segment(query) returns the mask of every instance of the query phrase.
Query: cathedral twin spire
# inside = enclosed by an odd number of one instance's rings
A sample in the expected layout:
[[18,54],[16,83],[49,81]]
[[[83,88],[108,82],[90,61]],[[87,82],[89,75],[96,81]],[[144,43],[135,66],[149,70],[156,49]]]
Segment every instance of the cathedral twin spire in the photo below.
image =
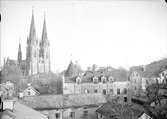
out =
[[29,36],[27,40],[27,53],[26,58],[27,72],[30,74],[42,73],[46,72],[45,73],[50,71],[50,57],[49,42],[47,37],[47,33],[46,24],[45,16],[44,14],[44,19],[42,32],[42,36],[40,42],[38,42],[38,39],[36,33],[34,16],[34,12],[32,10],[32,16],[31,20]]
[[[32,16],[30,28],[29,39],[33,40],[36,39],[36,32],[34,18],[34,12],[32,9]],[[46,25],[45,14],[44,17],[43,27],[42,34],[42,40],[46,40],[47,38],[47,32]]]

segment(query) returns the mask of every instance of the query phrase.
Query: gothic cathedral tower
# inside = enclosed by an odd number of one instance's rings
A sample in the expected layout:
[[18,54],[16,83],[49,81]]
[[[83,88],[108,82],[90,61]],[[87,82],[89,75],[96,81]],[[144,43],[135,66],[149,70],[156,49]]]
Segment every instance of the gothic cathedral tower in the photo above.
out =
[[39,73],[38,72],[38,62],[39,58],[38,60],[39,53],[38,40],[36,34],[35,26],[34,17],[33,10],[32,13],[32,17],[31,22],[29,35],[27,39],[27,47],[26,51],[27,49],[26,56],[26,71],[27,75],[31,75]]
[[39,43],[37,37],[36,33],[34,19],[34,15],[32,11],[32,16],[30,28],[30,32],[28,37],[27,40],[26,58],[26,74],[28,75],[32,75],[40,73],[49,73],[50,71],[50,47],[49,49],[50,44],[47,35],[46,22],[44,17],[44,20],[42,33],[42,37]]
[[46,23],[45,18],[44,16],[44,21],[43,25],[42,36],[41,40],[39,44],[40,49],[39,50],[39,73],[46,73],[50,72],[50,51],[49,47],[50,45],[47,35]]

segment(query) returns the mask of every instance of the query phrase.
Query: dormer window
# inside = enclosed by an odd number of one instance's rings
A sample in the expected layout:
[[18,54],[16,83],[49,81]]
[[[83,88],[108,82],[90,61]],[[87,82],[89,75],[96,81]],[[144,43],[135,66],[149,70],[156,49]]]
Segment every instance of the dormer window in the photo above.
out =
[[98,83],[98,78],[99,77],[95,76],[94,75],[93,80],[94,83]]
[[111,75],[108,79],[110,83],[113,83],[114,81],[114,79]]
[[79,77],[76,78],[76,83],[79,84],[81,83],[81,78]]
[[84,91],[86,94],[90,92],[89,91],[88,89],[84,89],[86,90]]
[[106,77],[104,76],[101,77],[101,82],[104,83],[108,82],[107,81]]

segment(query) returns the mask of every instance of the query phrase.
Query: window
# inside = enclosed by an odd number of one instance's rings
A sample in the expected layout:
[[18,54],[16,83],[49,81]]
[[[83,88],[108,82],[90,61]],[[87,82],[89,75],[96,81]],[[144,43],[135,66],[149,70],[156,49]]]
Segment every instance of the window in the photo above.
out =
[[120,89],[117,89],[117,94],[120,94]]
[[87,89],[85,89],[85,93],[89,93],[89,90]]
[[98,83],[98,77],[94,76],[93,78],[93,82],[96,83]]
[[81,80],[81,78],[79,77],[76,78],[76,83],[79,84],[80,84]]
[[101,119],[103,116],[101,113],[100,115]]
[[125,87],[124,92],[124,94],[127,94],[127,89]]
[[101,78],[102,83],[106,83],[106,78],[107,77],[103,76]]
[[111,75],[109,78],[110,83],[114,82],[114,79]]
[[127,97],[124,97],[124,102],[127,102]]
[[106,95],[106,89],[103,89],[103,94]]
[[137,89],[135,85],[135,91]]
[[97,93],[99,91],[96,89],[95,88],[94,93]]
[[31,93],[32,92],[28,91],[28,95],[31,95]]
[[88,116],[88,111],[84,111],[83,114],[84,118],[86,116]]
[[55,119],[59,119],[60,117],[60,113],[56,113],[55,115]]
[[113,89],[110,89],[110,94],[113,94]]
[[75,118],[75,112],[70,112],[70,118],[73,119]]

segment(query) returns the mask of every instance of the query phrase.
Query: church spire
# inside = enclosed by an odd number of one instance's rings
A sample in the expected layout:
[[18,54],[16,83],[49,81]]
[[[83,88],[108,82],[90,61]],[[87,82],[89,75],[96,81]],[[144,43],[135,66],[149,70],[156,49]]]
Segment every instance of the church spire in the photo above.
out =
[[47,33],[46,24],[45,15],[44,13],[44,18],[43,27],[42,36],[42,40],[47,40]]
[[20,40],[19,42],[18,55],[18,63],[20,64],[22,60],[22,54]]
[[29,39],[34,39],[34,37],[36,37],[35,23],[34,20],[34,10],[32,8],[32,16],[30,28]]

